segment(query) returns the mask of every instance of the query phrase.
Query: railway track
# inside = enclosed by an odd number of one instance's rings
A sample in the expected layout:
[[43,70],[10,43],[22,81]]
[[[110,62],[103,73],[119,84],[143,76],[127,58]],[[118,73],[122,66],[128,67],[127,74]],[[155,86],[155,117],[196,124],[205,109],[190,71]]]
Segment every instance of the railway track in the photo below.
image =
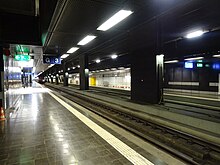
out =
[[[183,114],[181,113],[187,114],[190,116],[195,116],[199,118],[205,118],[211,121],[219,122],[220,116],[220,108],[215,106],[211,106],[195,103],[184,101],[175,100],[175,98],[174,96],[172,100],[167,98],[166,97],[166,93],[164,96],[164,100],[161,105],[158,105],[161,107],[171,111],[176,111],[174,112]],[[113,98],[122,99],[126,100],[130,99],[130,91],[114,89],[108,89],[97,87],[90,87],[91,90],[89,90],[90,93],[94,93],[100,95],[106,96],[106,95]],[[73,85],[71,85],[70,88],[77,89],[79,88],[79,86]]]
[[97,114],[126,129],[144,139],[154,144],[178,157],[191,164],[202,165],[219,165],[220,159],[220,146],[206,141],[182,132],[178,130],[173,129],[150,122],[145,120],[139,116],[135,116],[131,114],[129,110],[123,110],[107,103],[98,100],[93,98],[89,98],[84,95],[72,92],[70,88],[66,87],[56,87],[50,85],[49,87],[54,89],[60,92],[61,91],[63,96],[71,100]]
[[[192,96],[186,95],[187,96],[181,95],[171,94],[165,92],[164,95],[164,101],[161,103],[169,103],[176,104],[180,105],[193,107],[202,109],[206,109],[214,111],[218,111],[220,112],[219,102],[210,104],[209,106],[209,103],[211,101],[212,103],[212,100],[208,100],[207,102],[205,99],[196,99],[196,101],[193,101],[195,100],[190,97]],[[118,89],[104,88],[100,87],[96,87],[90,86],[89,88],[92,90],[97,92],[97,91],[101,93],[119,97],[121,98],[128,99],[131,97],[131,91],[124,90]],[[77,85],[70,84],[70,88],[78,89],[80,87]],[[185,110],[185,107],[183,107],[182,110]],[[169,108],[171,106],[165,106]],[[192,113],[194,111],[193,109]],[[172,97],[170,96],[172,95]],[[195,97],[194,95],[193,97]],[[172,106],[171,108],[173,108]],[[198,113],[200,113],[199,111]]]

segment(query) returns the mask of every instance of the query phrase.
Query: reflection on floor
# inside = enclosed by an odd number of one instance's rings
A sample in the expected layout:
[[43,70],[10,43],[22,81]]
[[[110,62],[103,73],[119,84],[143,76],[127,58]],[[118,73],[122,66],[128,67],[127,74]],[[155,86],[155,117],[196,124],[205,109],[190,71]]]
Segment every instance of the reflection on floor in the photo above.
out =
[[11,112],[10,118],[5,122],[1,122],[0,137],[0,143],[1,147],[0,154],[0,164],[55,164],[83,164],[87,165],[94,164],[131,164],[126,158],[121,155],[112,147],[94,132],[68,111],[48,94],[46,89],[45,89],[34,86],[31,88],[20,89],[16,92],[22,94],[20,107],[18,110]]

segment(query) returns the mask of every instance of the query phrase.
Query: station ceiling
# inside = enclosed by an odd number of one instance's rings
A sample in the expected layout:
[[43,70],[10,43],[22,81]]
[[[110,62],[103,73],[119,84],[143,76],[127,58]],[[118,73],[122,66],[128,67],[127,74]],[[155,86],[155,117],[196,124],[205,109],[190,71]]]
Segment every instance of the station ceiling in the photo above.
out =
[[[90,63],[94,62],[97,58],[101,59],[105,59],[109,58],[111,54],[126,55],[132,55],[132,52],[138,49],[155,49],[155,54],[163,53],[167,59],[201,53],[215,52],[219,50],[220,36],[220,22],[218,18],[220,18],[220,12],[219,8],[220,4],[220,0],[211,0],[207,1],[201,0],[116,0],[61,0],[55,1],[49,0],[47,1],[40,1],[40,39],[43,43],[43,54],[55,54],[59,53],[61,55],[65,53],[72,47],[76,46],[80,49],[73,53],[63,61],[71,65],[76,65],[80,55],[84,54],[88,54]],[[22,0],[21,4],[18,8],[8,5],[9,3],[0,2],[0,10],[10,12],[17,14],[36,15],[36,1]],[[107,31],[102,31],[96,30],[101,24],[121,9],[130,10],[133,12],[129,17]],[[201,37],[196,39],[189,40],[183,37],[188,33],[199,29],[209,31]],[[97,37],[90,43],[83,46],[78,46],[77,43],[87,35],[91,34]]]

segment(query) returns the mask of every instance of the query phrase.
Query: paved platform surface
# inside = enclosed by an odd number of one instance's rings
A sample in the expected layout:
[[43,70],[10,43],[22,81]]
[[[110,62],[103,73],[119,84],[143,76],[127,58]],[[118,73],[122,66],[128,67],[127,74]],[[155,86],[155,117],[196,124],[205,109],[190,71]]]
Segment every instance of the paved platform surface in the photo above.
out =
[[[134,143],[128,139],[134,135],[129,135],[124,131],[115,131],[105,125],[100,121],[93,122],[88,114],[86,116],[80,113],[75,109],[59,98],[51,92],[48,93],[48,89],[39,87],[38,85],[32,87],[18,90],[18,94],[20,95],[20,105],[19,109],[10,111],[6,122],[0,122],[0,165],[13,164],[41,165],[48,164],[54,165],[59,164],[99,165],[112,164],[116,165],[141,164],[139,165],[148,164],[148,165],[155,164],[161,165],[170,164],[185,164],[180,161],[167,154],[163,154],[161,150],[155,149],[153,152],[152,146],[148,145],[148,148],[144,147],[146,142],[138,142],[139,140],[135,137]],[[120,133],[124,132],[124,136]],[[150,148],[150,151],[145,151]],[[150,154],[154,152],[155,155]]]

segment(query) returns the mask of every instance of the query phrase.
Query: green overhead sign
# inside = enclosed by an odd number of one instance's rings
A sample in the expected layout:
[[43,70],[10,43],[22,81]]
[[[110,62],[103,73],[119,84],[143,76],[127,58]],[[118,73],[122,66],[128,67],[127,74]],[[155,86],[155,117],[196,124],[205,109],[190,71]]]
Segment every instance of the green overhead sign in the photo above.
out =
[[203,64],[201,63],[197,63],[197,68],[202,68],[203,66]]
[[16,52],[29,53],[30,53],[30,51],[29,47],[20,45],[16,45],[15,50]]
[[17,61],[29,61],[30,60],[30,56],[29,55],[19,54],[20,55],[15,55],[14,59]]

